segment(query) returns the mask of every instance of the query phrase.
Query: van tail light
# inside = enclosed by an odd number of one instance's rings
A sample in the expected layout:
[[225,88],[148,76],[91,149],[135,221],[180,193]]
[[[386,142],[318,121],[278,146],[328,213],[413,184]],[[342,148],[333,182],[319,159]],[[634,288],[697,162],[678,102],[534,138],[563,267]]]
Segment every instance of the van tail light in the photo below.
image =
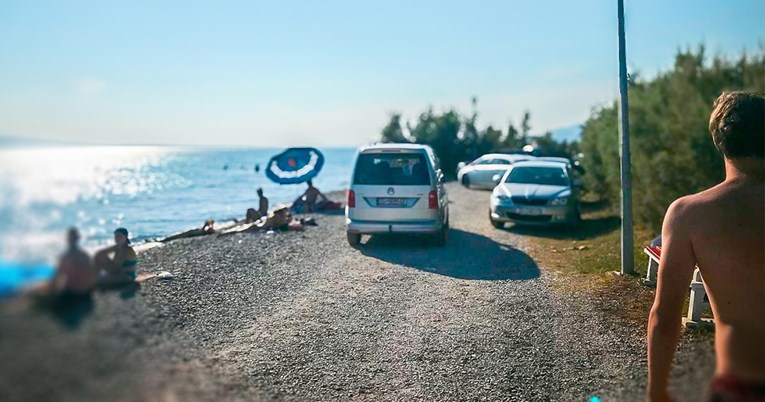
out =
[[347,204],[349,208],[355,208],[356,204],[356,199],[355,192],[352,190],[348,190],[347,195]]
[[436,190],[431,190],[428,196],[429,209],[437,209],[438,207],[438,194]]

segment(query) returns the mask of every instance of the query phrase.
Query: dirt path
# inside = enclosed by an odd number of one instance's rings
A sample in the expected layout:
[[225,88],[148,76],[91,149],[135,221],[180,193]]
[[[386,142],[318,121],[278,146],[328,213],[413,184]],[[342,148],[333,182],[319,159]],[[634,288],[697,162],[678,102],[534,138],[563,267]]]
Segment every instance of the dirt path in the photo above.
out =
[[[108,396],[116,400],[476,400],[587,400],[596,394],[603,400],[641,400],[645,374],[644,330],[613,322],[592,309],[587,300],[550,287],[550,275],[523,251],[529,246],[523,236],[491,228],[486,217],[488,194],[449,185],[453,228],[447,247],[436,248],[417,238],[373,238],[357,250],[346,246],[342,216],[320,216],[319,226],[302,234],[246,235],[176,242],[142,255],[142,267],[150,271],[169,270],[178,274],[172,282],[148,282],[131,299],[108,293],[96,296],[94,312],[75,330],[64,329],[42,314],[13,313],[7,305],[0,316],[0,342],[4,345],[0,363],[0,400],[98,400]],[[703,366],[701,370],[681,364],[676,375],[679,387],[695,401],[702,392],[695,385],[710,374],[710,346],[690,342],[679,355]],[[67,360],[80,366],[73,372],[63,370]]]

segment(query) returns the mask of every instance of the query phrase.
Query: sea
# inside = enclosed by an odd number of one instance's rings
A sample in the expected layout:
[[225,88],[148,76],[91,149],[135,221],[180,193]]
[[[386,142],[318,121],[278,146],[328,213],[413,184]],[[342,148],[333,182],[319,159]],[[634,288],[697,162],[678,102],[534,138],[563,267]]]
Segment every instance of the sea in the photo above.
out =
[[[0,148],[0,294],[29,280],[47,276],[58,255],[64,250],[66,230],[70,227],[79,227],[83,237],[82,245],[89,251],[111,244],[115,227],[124,227],[129,230],[132,243],[141,243],[200,226],[207,219],[224,222],[243,217],[247,208],[257,206],[256,189],[260,187],[273,205],[294,200],[305,190],[305,185],[280,185],[270,181],[263,172],[270,157],[283,150],[275,148],[202,149],[198,148],[142,146],[85,146],[79,147],[27,148]],[[314,180],[314,185],[325,193],[347,188],[355,148],[320,148],[325,158],[323,169]]]

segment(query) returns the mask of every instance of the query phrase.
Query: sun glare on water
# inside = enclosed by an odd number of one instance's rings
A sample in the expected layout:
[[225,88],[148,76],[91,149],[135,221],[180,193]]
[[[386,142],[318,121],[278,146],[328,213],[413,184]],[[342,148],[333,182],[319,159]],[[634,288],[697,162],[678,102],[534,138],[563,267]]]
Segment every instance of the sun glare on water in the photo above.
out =
[[[78,201],[94,200],[107,205],[114,196],[135,196],[141,193],[159,190],[164,186],[157,167],[161,167],[169,149],[156,147],[126,147],[80,147],[29,149],[10,149],[0,150],[0,225],[6,229],[0,234],[0,258],[18,260],[41,260],[50,261],[56,253],[63,249],[63,240],[60,231],[50,229],[83,223],[90,212],[86,210],[73,210],[67,207]],[[101,224],[113,223],[100,219]]]

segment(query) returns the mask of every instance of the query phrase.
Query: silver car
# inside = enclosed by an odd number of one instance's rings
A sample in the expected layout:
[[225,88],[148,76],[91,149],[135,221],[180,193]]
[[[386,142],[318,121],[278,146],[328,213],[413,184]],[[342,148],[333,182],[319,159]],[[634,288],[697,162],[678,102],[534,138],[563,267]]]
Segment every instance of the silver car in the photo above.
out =
[[540,225],[563,224],[573,227],[579,224],[581,219],[579,200],[579,190],[581,183],[570,164],[556,161],[525,161],[514,164],[505,174],[491,195],[490,204],[489,218],[493,226],[497,228],[503,227],[506,222],[528,225]]
[[430,235],[438,245],[444,245],[448,237],[449,223],[448,198],[444,186],[444,176],[439,166],[438,160],[430,147],[424,145],[408,144],[383,144],[360,148],[357,156],[349,190],[346,209],[347,237],[349,244],[355,246],[360,243],[362,234],[416,233]]
[[457,174],[457,178],[460,183],[466,187],[470,188],[485,189],[493,189],[497,184],[499,180],[512,165],[517,162],[533,159],[533,156],[520,154],[486,154],[461,168]]

